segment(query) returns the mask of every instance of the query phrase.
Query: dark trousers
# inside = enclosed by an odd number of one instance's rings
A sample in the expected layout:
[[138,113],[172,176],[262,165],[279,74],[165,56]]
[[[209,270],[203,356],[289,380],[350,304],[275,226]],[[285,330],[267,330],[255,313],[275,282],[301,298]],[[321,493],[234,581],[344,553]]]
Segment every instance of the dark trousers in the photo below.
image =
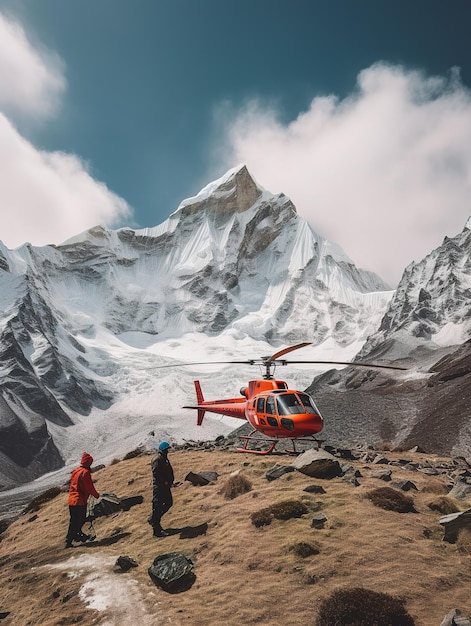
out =
[[87,505],[77,505],[73,506],[69,506],[70,521],[67,535],[66,540],[68,541],[79,540],[82,534],[82,527],[86,520],[87,509]]
[[157,532],[162,530],[161,521],[162,516],[170,509],[173,504],[173,499],[170,487],[160,488],[153,488],[152,514],[150,521],[153,528]]

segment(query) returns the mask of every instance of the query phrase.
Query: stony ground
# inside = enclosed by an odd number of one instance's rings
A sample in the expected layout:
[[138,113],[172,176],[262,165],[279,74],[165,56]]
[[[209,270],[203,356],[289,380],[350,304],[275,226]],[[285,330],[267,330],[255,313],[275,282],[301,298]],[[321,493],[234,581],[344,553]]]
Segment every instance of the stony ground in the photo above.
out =
[[[175,505],[163,520],[170,536],[159,539],[153,538],[147,520],[151,504],[150,457],[145,455],[111,464],[93,474],[99,491],[125,496],[143,495],[144,503],[95,521],[98,542],[66,550],[63,545],[68,522],[67,495],[62,493],[39,508],[21,516],[0,536],[0,568],[2,584],[0,614],[10,612],[0,623],[15,626],[80,624],[84,626],[157,625],[228,626],[244,624],[314,626],[320,602],[335,589],[360,586],[402,597],[417,626],[439,626],[445,615],[455,607],[470,615],[471,533],[463,529],[456,544],[444,542],[439,512],[429,506],[445,495],[451,487],[450,460],[417,452],[383,452],[388,461],[403,463],[390,466],[393,481],[412,480],[418,489],[410,491],[416,512],[398,513],[374,506],[366,496],[373,489],[386,484],[374,475],[385,465],[373,464],[371,456],[349,462],[359,475],[357,487],[343,477],[316,480],[296,471],[275,480],[267,481],[266,472],[276,464],[290,464],[293,458],[285,454],[265,457],[220,450],[189,450],[174,451],[170,456],[179,485],[174,490]],[[195,582],[189,590],[174,594],[167,593],[154,584],[146,571],[156,556],[175,551],[188,555],[194,563]],[[302,501],[309,512],[297,519],[273,520],[271,525],[255,528],[250,515],[285,499]],[[224,486],[236,471],[252,484],[251,490],[233,499],[224,498]],[[195,486],[185,479],[189,472],[218,472],[218,480],[206,486]],[[123,573],[115,564],[117,557],[125,555],[137,561],[138,567]],[[206,534],[185,538],[181,531],[208,523]],[[321,511],[328,518],[324,528],[313,528],[311,519]],[[309,493],[303,490],[309,485],[321,485],[326,493]],[[306,557],[298,545],[311,544],[315,553]],[[470,501],[455,501],[461,511],[471,506]],[[431,471],[417,470],[426,464]]]

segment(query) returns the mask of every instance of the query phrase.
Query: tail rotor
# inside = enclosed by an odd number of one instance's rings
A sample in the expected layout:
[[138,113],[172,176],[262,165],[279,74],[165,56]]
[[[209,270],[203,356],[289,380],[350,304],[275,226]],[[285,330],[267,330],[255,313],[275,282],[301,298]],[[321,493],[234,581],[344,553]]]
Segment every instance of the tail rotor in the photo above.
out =
[[[197,400],[197,404],[200,405],[204,402],[204,399],[200,383],[198,380],[194,381],[194,382]],[[197,425],[201,425],[203,421],[204,416],[206,412],[203,408],[198,408],[197,413]]]

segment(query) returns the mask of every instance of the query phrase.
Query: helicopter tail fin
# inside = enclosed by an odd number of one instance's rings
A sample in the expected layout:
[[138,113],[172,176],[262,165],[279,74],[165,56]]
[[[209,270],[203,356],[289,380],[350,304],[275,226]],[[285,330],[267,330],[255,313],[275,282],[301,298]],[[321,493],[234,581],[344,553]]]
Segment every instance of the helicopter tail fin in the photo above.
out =
[[[197,400],[197,404],[199,405],[203,403],[204,399],[200,383],[198,380],[194,381],[194,382]],[[197,423],[197,425],[201,425],[206,411],[202,408],[198,408]]]

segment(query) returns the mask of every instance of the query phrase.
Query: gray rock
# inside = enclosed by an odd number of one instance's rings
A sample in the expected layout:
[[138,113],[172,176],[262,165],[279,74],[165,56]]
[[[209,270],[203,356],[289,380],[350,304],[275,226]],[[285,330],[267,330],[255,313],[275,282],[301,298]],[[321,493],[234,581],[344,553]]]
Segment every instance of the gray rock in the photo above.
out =
[[372,471],[371,477],[374,478],[382,480],[386,482],[392,481],[391,480],[392,471],[388,469],[386,470],[381,470],[373,472]]
[[326,493],[325,489],[320,485],[309,485],[302,490],[309,493],[314,493],[319,494]]
[[334,456],[324,450],[309,449],[293,461],[292,466],[298,471],[309,476],[319,478],[325,478],[329,479],[338,476],[342,476],[342,471],[338,461]]
[[289,473],[295,471],[295,469],[292,465],[290,466],[276,464],[275,466],[267,471],[265,476],[268,481],[272,481],[277,479],[286,473]]
[[96,519],[98,517],[110,515],[119,511],[126,511],[136,504],[141,504],[143,501],[143,496],[140,495],[124,497],[121,498],[111,493],[103,493],[97,501],[91,507],[90,513],[88,514],[87,519],[89,521]]
[[311,527],[318,529],[323,528],[324,528],[326,521],[327,523],[327,518],[323,513],[319,513],[312,518]]
[[207,485],[211,482],[215,482],[219,475],[215,472],[203,472],[195,473],[190,471],[185,477],[185,480],[191,482],[195,486],[203,486]]
[[119,567],[124,571],[128,571],[132,568],[138,567],[138,563],[134,560],[131,558],[127,556],[119,556],[115,564]]
[[402,481],[392,482],[391,485],[393,487],[401,490],[406,492],[411,490],[412,489],[416,491],[418,491],[417,487],[412,481],[408,480],[404,480]]
[[379,455],[376,455],[372,462],[374,464],[389,464],[389,460],[387,457],[377,454]]
[[465,615],[458,609],[453,609],[446,615],[440,626],[471,626],[471,622],[469,618]]
[[193,584],[196,578],[193,570],[194,568],[192,560],[182,553],[173,552],[171,553],[163,554],[156,557],[148,570],[149,575],[156,584],[164,590],[170,593],[176,593],[188,590]]
[[471,493],[471,484],[470,484],[464,480],[459,479],[455,481],[454,486],[448,494],[451,497],[458,499],[464,499],[468,497]]

